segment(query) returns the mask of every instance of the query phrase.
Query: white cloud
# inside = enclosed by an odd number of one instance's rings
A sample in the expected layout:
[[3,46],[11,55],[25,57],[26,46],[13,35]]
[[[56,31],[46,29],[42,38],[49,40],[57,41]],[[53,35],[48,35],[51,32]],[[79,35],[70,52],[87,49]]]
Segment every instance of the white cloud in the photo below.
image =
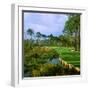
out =
[[42,34],[46,34],[47,35],[51,34],[51,33],[55,35],[55,34],[58,35],[62,34],[62,29],[63,31],[64,25],[65,23],[68,18],[67,19],[67,15],[63,14],[53,14],[39,13],[25,13],[25,17],[24,22],[25,26],[24,24],[24,28],[25,32],[28,28],[32,28],[35,32],[41,32]]

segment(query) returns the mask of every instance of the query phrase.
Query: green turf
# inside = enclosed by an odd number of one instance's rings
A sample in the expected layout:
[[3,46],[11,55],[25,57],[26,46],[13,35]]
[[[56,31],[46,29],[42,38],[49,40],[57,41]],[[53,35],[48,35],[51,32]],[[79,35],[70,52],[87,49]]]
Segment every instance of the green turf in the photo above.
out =
[[80,52],[72,51],[72,48],[62,47],[49,47],[55,49],[59,54],[60,58],[61,58],[66,61],[70,64],[72,64],[77,67],[80,67]]

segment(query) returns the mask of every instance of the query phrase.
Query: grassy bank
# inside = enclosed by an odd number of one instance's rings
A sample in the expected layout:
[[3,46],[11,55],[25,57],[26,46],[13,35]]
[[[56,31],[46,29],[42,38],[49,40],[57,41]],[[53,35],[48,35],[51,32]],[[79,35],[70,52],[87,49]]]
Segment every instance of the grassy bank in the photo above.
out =
[[49,47],[52,48],[55,50],[56,50],[56,51],[62,59],[66,61],[70,64],[72,64],[77,67],[80,67],[80,52],[73,51],[72,48],[62,47]]
[[25,51],[24,56],[24,74],[25,72],[24,76],[26,77],[30,77],[45,76],[50,76],[65,75],[71,75],[80,74],[78,73],[73,69],[69,69],[64,67],[58,63],[59,64],[48,63],[54,58],[59,58],[59,57],[66,61],[70,64],[73,64],[75,66],[80,67],[80,56],[79,52],[75,52],[73,51],[72,53],[71,48],[61,47],[53,47],[46,46],[42,47],[34,47],[30,49],[27,50],[29,51]]

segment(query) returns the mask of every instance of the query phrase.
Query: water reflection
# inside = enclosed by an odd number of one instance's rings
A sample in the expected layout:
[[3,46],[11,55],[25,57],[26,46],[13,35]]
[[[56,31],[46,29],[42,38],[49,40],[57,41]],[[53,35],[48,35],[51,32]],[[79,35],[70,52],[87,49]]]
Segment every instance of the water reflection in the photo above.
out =
[[59,58],[53,58],[53,59],[48,62],[48,63],[53,64],[60,64],[60,60],[62,59]]

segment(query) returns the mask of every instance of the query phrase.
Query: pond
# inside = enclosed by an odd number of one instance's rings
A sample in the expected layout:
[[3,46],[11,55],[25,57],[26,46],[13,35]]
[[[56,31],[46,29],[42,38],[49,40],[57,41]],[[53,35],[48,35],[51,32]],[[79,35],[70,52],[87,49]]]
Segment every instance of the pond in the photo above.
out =
[[[54,58],[52,59],[48,59],[46,63],[47,64],[52,64],[57,65],[55,64],[60,64],[61,58]],[[29,72],[25,73],[24,72],[24,77],[28,77],[33,75],[32,74],[30,70]],[[38,67],[37,66],[37,68],[38,68]]]
[[60,64],[61,58],[53,58],[53,59],[48,62],[48,63],[53,64]]

